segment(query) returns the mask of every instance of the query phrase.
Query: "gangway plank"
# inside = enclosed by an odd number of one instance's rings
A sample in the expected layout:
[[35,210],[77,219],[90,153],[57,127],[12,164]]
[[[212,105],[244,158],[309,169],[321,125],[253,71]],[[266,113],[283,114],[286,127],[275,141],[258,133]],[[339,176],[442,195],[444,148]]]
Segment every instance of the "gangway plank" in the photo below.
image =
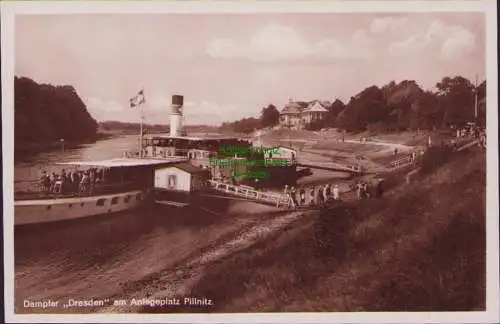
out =
[[234,196],[238,197],[243,198],[247,200],[269,205],[273,205],[279,208],[288,208],[293,206],[293,202],[289,196],[284,194],[265,192],[260,191],[247,186],[240,186],[221,182],[213,180],[208,180],[209,189],[211,189],[229,196]]

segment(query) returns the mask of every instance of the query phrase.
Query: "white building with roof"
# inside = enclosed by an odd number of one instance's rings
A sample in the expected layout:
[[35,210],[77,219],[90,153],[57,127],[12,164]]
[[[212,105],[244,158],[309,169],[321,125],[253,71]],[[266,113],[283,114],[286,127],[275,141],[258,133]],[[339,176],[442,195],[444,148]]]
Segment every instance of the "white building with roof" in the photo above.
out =
[[311,102],[305,107],[299,103],[291,100],[290,98],[288,104],[281,110],[280,115],[280,126],[283,128],[296,129],[294,130],[302,129],[308,124],[320,120],[324,118],[328,112],[327,108],[319,101],[315,101]]
[[280,115],[280,124],[283,128],[298,129],[302,129],[304,125],[302,125],[302,121],[301,117],[302,107],[300,104],[289,99],[288,104],[281,110]]
[[301,117],[306,125],[316,121],[320,120],[324,118],[328,112],[328,111],[319,101],[315,101],[315,102],[309,104],[309,105],[306,109],[301,112]]

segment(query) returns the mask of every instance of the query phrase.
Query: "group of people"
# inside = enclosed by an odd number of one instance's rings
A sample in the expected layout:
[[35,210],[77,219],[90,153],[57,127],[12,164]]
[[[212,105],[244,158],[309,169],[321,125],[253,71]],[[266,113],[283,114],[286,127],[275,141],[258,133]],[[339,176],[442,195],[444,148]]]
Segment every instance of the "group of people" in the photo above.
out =
[[469,124],[466,126],[461,128],[457,128],[456,131],[456,139],[457,141],[463,138],[472,138],[479,141],[478,145],[483,148],[487,147],[486,146],[486,129],[483,127],[478,126],[474,124]]
[[64,169],[59,173],[54,172],[50,173],[44,170],[42,173],[40,180],[40,185],[42,192],[46,193],[61,194],[82,194],[91,193],[95,187],[102,183],[104,179],[102,170],[95,168],[84,171],[67,171]]
[[314,186],[309,188],[305,187],[295,188],[294,186],[288,187],[288,185],[285,186],[284,193],[286,195],[290,198],[294,207],[324,205],[331,201],[341,201],[341,195],[339,185],[327,184],[322,186]]
[[381,179],[377,179],[375,184],[366,182],[366,181],[361,182],[357,182],[354,187],[355,187],[356,191],[356,196],[358,200],[375,197],[378,197],[382,196],[383,192],[383,180]]
[[[293,207],[312,206],[324,206],[331,202],[342,201],[340,187],[336,184],[327,184],[323,185],[308,187],[303,186],[298,188],[286,185],[284,189],[284,194],[288,196],[292,202]],[[358,182],[350,188],[356,191],[356,196],[358,200],[374,197],[380,197],[383,193],[383,179],[377,179],[374,183],[362,182]]]

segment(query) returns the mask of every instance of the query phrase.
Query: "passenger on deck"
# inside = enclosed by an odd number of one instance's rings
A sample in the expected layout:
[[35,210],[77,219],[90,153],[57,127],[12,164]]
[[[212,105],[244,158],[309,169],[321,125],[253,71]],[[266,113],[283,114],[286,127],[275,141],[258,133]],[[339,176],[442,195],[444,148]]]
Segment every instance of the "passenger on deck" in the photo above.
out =
[[56,180],[56,176],[55,172],[52,172],[52,173],[49,178],[50,184],[49,190],[50,192],[54,192],[54,189]]
[[42,192],[46,193],[49,191],[50,187],[50,179],[46,171],[44,171],[46,170],[42,171],[42,174],[40,178],[40,184]]
[[60,175],[56,175],[55,177],[55,181],[53,191],[55,193],[61,193],[62,185],[62,177]]
[[92,193],[94,189],[95,183],[95,169],[90,169],[89,172],[89,189],[90,193]]
[[80,173],[77,171],[76,171],[72,173],[72,189],[74,194],[77,194],[79,191],[80,177]]
[[85,171],[82,176],[80,183],[79,193],[81,194],[86,193],[88,188],[89,182],[89,178],[88,171]]
[[68,175],[65,169],[62,169],[60,178],[61,182],[61,185],[60,192],[64,194],[68,192],[68,188],[69,184],[68,179]]

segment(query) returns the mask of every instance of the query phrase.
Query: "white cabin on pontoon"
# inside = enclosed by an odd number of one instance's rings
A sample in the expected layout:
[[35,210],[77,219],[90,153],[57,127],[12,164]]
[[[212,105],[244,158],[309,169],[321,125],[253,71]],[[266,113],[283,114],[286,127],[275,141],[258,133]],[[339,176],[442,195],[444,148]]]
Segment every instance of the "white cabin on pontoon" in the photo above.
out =
[[209,169],[200,168],[188,163],[180,163],[174,165],[162,167],[155,170],[155,179],[154,183],[155,199],[156,203],[179,206],[186,206],[190,203],[191,199],[202,190],[210,177]]

